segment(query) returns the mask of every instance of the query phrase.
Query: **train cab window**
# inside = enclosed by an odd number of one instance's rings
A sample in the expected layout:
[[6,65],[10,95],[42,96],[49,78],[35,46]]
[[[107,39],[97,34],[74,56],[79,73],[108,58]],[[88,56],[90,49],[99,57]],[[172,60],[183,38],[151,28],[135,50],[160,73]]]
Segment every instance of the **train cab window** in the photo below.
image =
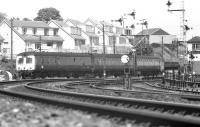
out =
[[28,64],[32,63],[32,58],[28,58],[27,56],[26,61],[27,65]]
[[23,64],[23,58],[19,58],[18,60],[18,64]]

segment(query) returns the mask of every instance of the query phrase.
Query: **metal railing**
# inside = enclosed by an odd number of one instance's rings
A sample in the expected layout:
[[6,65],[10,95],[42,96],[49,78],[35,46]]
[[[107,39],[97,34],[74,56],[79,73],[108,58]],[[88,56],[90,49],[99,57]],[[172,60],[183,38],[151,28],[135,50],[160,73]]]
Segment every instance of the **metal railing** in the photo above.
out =
[[166,86],[176,89],[187,89],[185,88],[192,89],[199,88],[200,86],[200,75],[194,74],[184,74],[170,73],[166,73],[163,78],[163,84],[166,88]]

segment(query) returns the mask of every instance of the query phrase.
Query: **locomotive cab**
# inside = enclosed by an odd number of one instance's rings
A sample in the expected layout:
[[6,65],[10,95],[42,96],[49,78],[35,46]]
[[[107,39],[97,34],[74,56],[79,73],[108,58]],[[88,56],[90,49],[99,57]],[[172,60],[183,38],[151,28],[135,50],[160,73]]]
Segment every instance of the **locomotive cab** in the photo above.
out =
[[21,55],[18,55],[16,59],[16,70],[19,71],[28,71],[35,70],[35,57],[32,55],[25,56]]

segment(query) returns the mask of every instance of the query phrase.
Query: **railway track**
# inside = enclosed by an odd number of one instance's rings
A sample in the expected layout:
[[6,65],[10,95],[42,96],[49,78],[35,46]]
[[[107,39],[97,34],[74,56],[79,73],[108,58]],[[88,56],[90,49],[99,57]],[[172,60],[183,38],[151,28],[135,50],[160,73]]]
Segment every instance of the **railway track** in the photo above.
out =
[[[39,83],[48,82],[46,81],[33,81],[35,82],[25,84],[26,89],[30,89],[33,91],[38,91],[42,93],[46,93],[46,92],[57,95],[58,94],[64,97],[60,99],[50,96],[50,97],[47,96],[31,94],[9,90],[1,89],[0,93],[22,98],[41,102],[51,104],[78,109],[86,110],[90,112],[96,112],[102,115],[108,115],[111,117],[118,117],[123,120],[124,119],[136,120],[138,122],[150,122],[152,126],[157,125],[183,126],[195,126],[200,125],[199,119],[194,115],[199,116],[200,107],[199,106],[183,104],[177,104],[161,102],[147,100],[135,99],[116,97],[104,96],[87,94],[83,94],[63,91],[51,90],[42,88],[38,88],[33,85]],[[62,99],[67,97],[68,96],[79,99],[77,100]],[[50,80],[50,82],[59,81],[61,80]],[[87,83],[91,84],[87,81],[83,83]],[[77,82],[75,83],[79,84],[82,82]],[[96,81],[92,80],[93,84]],[[80,101],[80,97],[83,101]],[[65,81],[70,81],[68,80],[62,80]]]
[[[186,117],[178,117],[175,115],[164,113],[160,113],[156,111],[140,109],[128,108],[123,107],[106,105],[94,103],[82,102],[70,100],[61,99],[49,97],[30,94],[5,90],[1,90],[1,93],[7,94],[18,97],[28,99],[36,100],[41,102],[45,102],[51,104],[61,105],[67,107],[72,107],[76,109],[88,110],[90,112],[97,112],[102,115],[108,115],[112,117],[119,117],[122,119],[131,119],[136,120],[139,122],[151,122],[153,126],[154,125],[168,125],[172,126],[183,125],[195,126],[200,124],[197,120],[192,119],[194,118]],[[108,101],[112,102],[116,104],[116,102],[125,105],[129,105],[129,108],[131,104],[136,105],[139,107],[142,107],[151,105],[151,107],[158,108],[161,106],[166,108],[162,111],[176,110],[183,111],[183,107],[185,112],[185,110],[187,110],[186,114],[189,113],[199,111],[199,107],[197,106],[193,106],[193,107],[186,105],[188,106],[178,105],[173,105],[165,103],[156,102],[140,100],[136,99],[119,98],[100,96],[91,95],[65,92],[44,89],[33,87],[34,83],[30,83],[26,85],[26,88],[37,90],[44,92],[50,92],[56,94],[65,94],[65,96],[70,94],[70,96],[75,96],[81,98],[86,98],[88,99],[97,101],[98,100],[103,102]],[[171,107],[171,109],[168,108]]]

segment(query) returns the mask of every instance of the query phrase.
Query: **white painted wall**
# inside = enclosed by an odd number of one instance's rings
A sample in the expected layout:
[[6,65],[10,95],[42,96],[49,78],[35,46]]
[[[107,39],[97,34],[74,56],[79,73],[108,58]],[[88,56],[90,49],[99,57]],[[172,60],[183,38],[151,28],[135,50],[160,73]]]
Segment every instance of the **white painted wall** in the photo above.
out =
[[190,44],[187,44],[187,47],[188,51],[192,51],[192,44],[188,43]]
[[[25,51],[25,43],[13,30],[13,51],[14,59],[16,55],[20,53]],[[0,33],[5,40],[4,41],[4,42],[8,42],[8,44],[3,44],[1,48],[3,49],[4,48],[9,48],[11,49],[11,31],[10,27],[5,23],[3,23],[0,27]],[[10,49],[10,51],[6,54],[5,55],[10,57],[11,51]]]
[[[64,39],[62,46],[62,49],[75,49],[75,41],[68,33],[69,29],[70,31],[69,27],[64,27],[66,28],[62,28],[65,30],[59,29],[58,34],[58,35]],[[59,28],[55,23],[51,22],[49,24],[50,27]]]
[[150,44],[155,43],[162,44],[162,36],[163,38],[163,43],[166,44],[172,44],[172,41],[176,39],[176,36],[174,35],[150,35],[150,36],[149,40]]

